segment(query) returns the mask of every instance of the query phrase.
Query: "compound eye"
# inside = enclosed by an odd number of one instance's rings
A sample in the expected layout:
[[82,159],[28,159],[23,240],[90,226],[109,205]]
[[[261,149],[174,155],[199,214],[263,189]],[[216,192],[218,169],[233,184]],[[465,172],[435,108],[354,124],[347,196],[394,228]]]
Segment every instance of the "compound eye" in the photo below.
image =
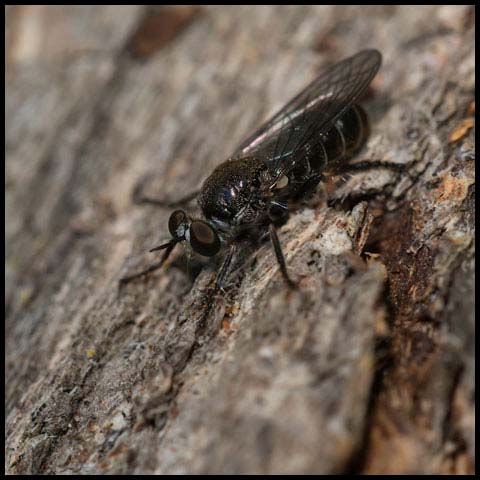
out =
[[[169,230],[171,234],[174,238],[183,238],[185,233],[186,225],[187,227],[188,220],[187,216],[185,212],[181,210],[175,210],[171,215],[169,219],[168,226]],[[184,228],[179,231],[179,227],[184,226]]]
[[217,254],[220,249],[221,243],[217,233],[208,223],[196,220],[192,222],[190,226],[190,243],[194,251],[201,255],[209,257]]

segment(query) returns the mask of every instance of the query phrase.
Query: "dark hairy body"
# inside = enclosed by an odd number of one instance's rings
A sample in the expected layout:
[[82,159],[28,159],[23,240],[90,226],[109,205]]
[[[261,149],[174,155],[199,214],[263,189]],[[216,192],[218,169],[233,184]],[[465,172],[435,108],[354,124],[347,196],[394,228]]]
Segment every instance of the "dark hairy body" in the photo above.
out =
[[165,250],[161,260],[144,271],[122,278],[122,285],[161,267],[177,243],[187,241],[196,253],[206,256],[214,256],[222,250],[227,249],[212,290],[212,295],[216,294],[223,285],[238,246],[242,241],[262,238],[269,235],[285,283],[290,289],[297,286],[288,274],[276,228],[287,221],[293,205],[310,196],[325,176],[377,168],[400,169],[399,165],[379,161],[350,164],[349,160],[364,145],[369,133],[368,119],[364,111],[355,101],[371,81],[380,66],[381,56],[377,50],[365,50],[335,65],[317,78],[244,142],[240,146],[230,159],[219,165],[204,182],[200,190],[172,203],[143,196],[141,183],[134,191],[134,200],[139,203],[171,207],[181,207],[196,198],[203,213],[203,219],[192,218],[182,210],[175,210],[170,217],[169,228],[172,240],[149,251]]
[[255,157],[251,157],[229,160],[219,165],[204,182],[198,199],[205,218],[214,225],[221,235],[234,238],[251,229],[252,226],[263,226],[273,222],[287,219],[289,210],[288,205],[289,201],[299,201],[309,197],[325,174],[332,175],[343,172],[343,165],[364,143],[368,134],[368,124],[366,114],[360,106],[352,106],[323,137],[321,143],[324,148],[318,153],[310,153],[308,147],[296,152],[292,162],[292,168],[286,171],[279,177],[271,173],[263,161]]

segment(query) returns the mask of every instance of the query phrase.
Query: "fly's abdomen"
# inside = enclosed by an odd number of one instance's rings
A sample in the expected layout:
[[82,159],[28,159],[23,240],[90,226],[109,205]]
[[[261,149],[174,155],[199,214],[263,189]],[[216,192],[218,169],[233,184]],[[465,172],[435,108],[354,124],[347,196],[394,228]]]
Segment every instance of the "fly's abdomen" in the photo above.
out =
[[363,145],[369,134],[368,120],[365,111],[358,105],[354,105],[344,113],[335,123],[331,130],[324,136],[322,153],[325,157],[322,163],[326,165],[325,172],[334,172],[342,162],[350,157]]

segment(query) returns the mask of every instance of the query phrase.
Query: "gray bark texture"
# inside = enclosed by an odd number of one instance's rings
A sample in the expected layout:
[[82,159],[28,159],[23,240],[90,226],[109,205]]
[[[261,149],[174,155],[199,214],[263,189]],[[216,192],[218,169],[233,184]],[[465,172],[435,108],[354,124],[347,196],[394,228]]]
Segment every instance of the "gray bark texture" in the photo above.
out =
[[[6,8],[6,468],[8,474],[329,473],[474,473],[474,112],[475,108],[474,9],[469,6],[266,6],[262,7],[16,6]],[[200,262],[177,247],[164,269],[118,289],[118,279],[147,266],[160,256],[147,250],[168,237],[168,209],[132,204],[131,191],[142,177],[150,195],[173,200],[197,188],[216,165],[227,159],[240,141],[327,66],[366,47],[381,49],[384,63],[363,102],[372,122],[370,139],[355,160],[385,160],[405,165],[405,171],[373,170],[323,183],[313,200],[301,205],[279,232],[290,274],[300,285],[299,291],[286,290],[269,243],[242,249],[225,288],[212,305],[205,305],[206,292],[212,285],[219,261]]]

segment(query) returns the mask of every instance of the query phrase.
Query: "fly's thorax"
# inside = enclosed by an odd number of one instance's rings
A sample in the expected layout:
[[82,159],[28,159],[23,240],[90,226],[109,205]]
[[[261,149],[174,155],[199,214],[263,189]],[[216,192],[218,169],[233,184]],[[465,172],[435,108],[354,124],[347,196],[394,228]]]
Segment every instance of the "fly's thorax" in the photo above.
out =
[[221,225],[235,225],[238,221],[238,217],[247,211],[254,197],[258,194],[267,175],[267,170],[265,164],[254,157],[235,160],[230,160],[218,166],[204,182],[199,199],[199,203],[204,215],[208,220],[213,221]]

